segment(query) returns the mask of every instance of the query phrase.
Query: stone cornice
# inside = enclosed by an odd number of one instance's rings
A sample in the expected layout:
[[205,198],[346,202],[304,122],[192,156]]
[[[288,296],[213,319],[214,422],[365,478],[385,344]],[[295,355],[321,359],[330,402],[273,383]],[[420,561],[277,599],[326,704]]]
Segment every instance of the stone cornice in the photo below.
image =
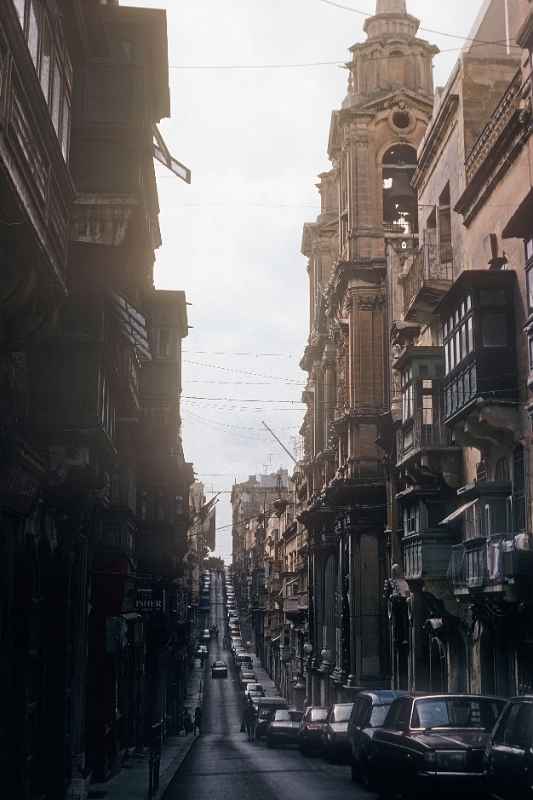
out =
[[413,185],[418,189],[426,173],[434,159],[440,147],[446,136],[447,129],[457,110],[459,103],[459,96],[453,92],[447,95],[440,108],[436,118],[431,124],[421,149],[418,166],[413,181]]

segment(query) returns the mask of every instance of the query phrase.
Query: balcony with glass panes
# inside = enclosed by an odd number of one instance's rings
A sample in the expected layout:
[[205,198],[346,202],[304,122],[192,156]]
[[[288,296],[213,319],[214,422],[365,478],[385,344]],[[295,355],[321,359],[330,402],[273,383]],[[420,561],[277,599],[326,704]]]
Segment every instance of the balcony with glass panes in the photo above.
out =
[[473,408],[488,403],[495,405],[513,405],[517,399],[517,377],[514,308],[516,277],[513,271],[468,270],[463,272],[439,307],[438,312],[441,321],[445,358],[444,400],[443,415],[445,422],[454,422],[468,414]]
[[[528,388],[533,391],[533,235],[525,240],[526,274],[527,296],[527,306],[528,318],[525,327],[525,331],[528,342]],[[533,414],[533,404],[529,405],[530,414]]]
[[523,447],[517,446],[513,456],[513,480],[477,481],[465,487],[458,493],[464,504],[441,522],[445,527],[453,528],[462,522],[463,540],[452,549],[448,571],[449,582],[456,595],[469,595],[475,593],[514,592],[529,583],[533,577],[533,542],[527,531],[527,504],[525,492],[525,465]]
[[404,575],[407,581],[446,580],[451,551],[458,539],[456,530],[439,527],[439,522],[445,512],[446,505],[440,492],[435,491],[431,494],[422,495],[418,492],[406,493],[399,497],[403,530],[403,537],[401,543]]
[[442,397],[444,370],[444,356],[442,347],[416,347],[407,349],[393,367],[401,374],[402,420],[397,432],[397,466],[400,466],[421,452],[427,450],[453,450],[450,433],[442,422]]

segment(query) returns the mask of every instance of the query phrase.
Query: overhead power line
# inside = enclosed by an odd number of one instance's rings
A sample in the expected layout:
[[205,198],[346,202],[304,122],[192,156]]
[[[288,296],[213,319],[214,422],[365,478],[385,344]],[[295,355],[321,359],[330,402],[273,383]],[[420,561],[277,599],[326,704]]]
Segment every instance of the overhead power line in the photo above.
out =
[[[482,40],[476,37],[471,37],[420,26],[419,30],[436,35],[461,40],[467,42],[477,43],[485,45],[497,45],[506,43],[507,40],[502,40],[490,41]],[[318,2],[350,12],[368,19],[376,15],[350,6],[345,5],[334,0],[318,0]],[[516,48],[519,46],[515,44],[514,47]]]
[[301,385],[301,381],[283,376],[276,376],[268,375],[254,371],[222,366],[204,362],[200,362],[184,359],[183,363],[195,366],[197,366],[229,372],[248,375],[256,377],[267,378],[271,380],[292,384]]
[[233,398],[225,398],[194,396],[183,395],[183,400],[201,400],[212,401],[235,402],[240,403],[279,404],[305,405],[302,401],[292,400],[281,400],[259,399]]

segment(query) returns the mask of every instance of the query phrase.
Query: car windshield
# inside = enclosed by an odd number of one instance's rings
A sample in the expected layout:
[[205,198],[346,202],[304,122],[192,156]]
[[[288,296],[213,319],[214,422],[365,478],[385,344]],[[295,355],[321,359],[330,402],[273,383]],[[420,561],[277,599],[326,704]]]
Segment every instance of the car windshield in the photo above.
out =
[[322,721],[326,720],[327,716],[327,709],[323,709],[319,708],[320,709],[312,709],[310,715],[310,721],[315,722]]
[[417,700],[414,705],[412,720],[412,728],[474,728],[491,729],[500,713],[503,703],[487,698],[461,698],[438,698]]
[[336,706],[332,709],[331,718],[330,722],[345,722],[349,720],[351,715],[351,712],[353,704],[347,705],[340,705]]
[[275,712],[274,720],[277,721],[290,721],[290,715],[288,710],[280,710]]
[[369,726],[373,728],[382,726],[384,722],[390,707],[390,705],[378,705],[380,706],[375,706],[372,710]]

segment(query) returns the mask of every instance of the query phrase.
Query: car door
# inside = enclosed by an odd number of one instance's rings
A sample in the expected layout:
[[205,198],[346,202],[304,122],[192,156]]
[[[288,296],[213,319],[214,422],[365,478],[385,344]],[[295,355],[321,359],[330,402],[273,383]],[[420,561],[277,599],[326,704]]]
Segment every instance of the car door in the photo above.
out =
[[533,702],[527,701],[517,701],[509,705],[505,710],[494,732],[491,754],[491,767],[495,781],[499,789],[504,796],[516,798],[518,794],[530,791],[533,784],[533,757],[532,753],[533,737]]
[[364,731],[369,722],[372,708],[372,704],[370,698],[362,697],[359,701],[359,706],[357,710],[357,715],[354,720],[353,729],[353,754],[356,761],[360,762],[362,756],[364,757],[366,753],[366,736]]
[[412,702],[410,698],[402,698],[393,702],[383,728],[375,738],[374,742],[376,759],[375,766],[388,772],[387,778],[393,781],[402,769],[405,758],[404,753],[404,739],[411,715]]

